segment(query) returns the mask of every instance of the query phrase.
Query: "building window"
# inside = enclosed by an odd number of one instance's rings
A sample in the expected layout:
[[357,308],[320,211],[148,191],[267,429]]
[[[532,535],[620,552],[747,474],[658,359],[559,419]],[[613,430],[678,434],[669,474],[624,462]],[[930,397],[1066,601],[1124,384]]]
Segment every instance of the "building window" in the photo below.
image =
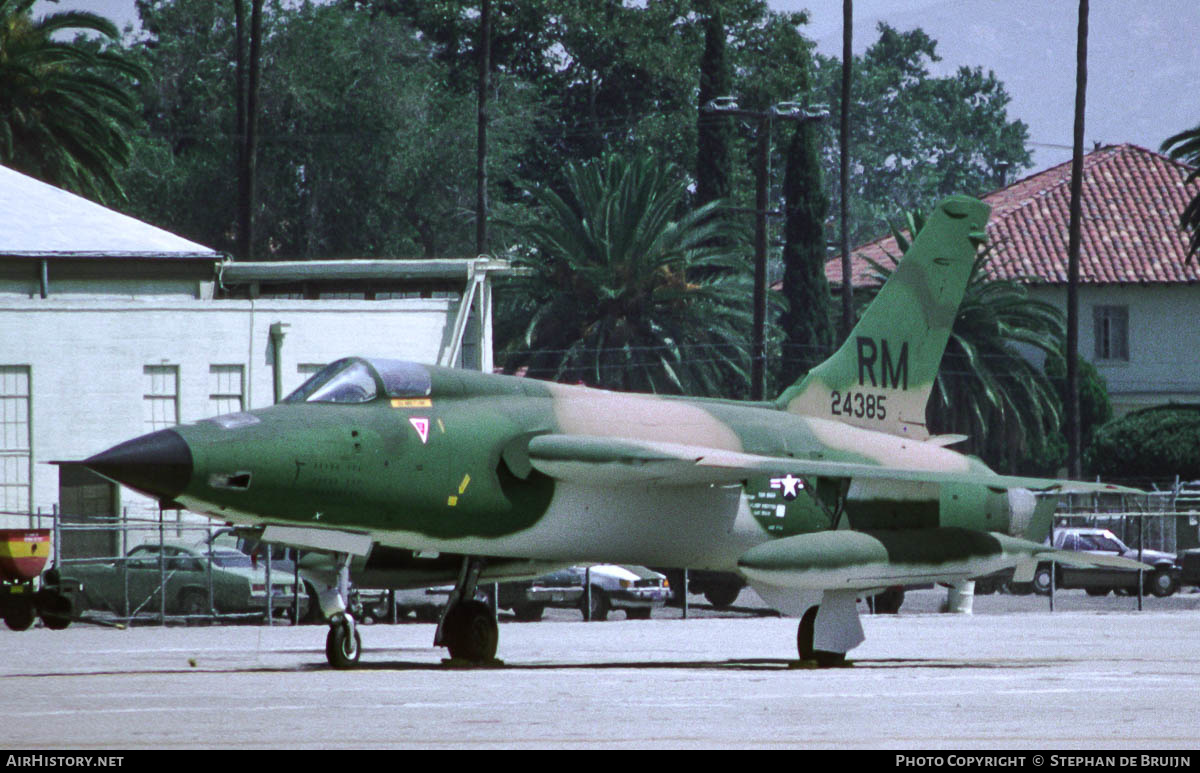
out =
[[15,513],[28,513],[30,508],[32,483],[31,476],[30,391],[30,370],[28,366],[0,366],[0,511]]
[[1104,360],[1129,361],[1128,327],[1128,306],[1094,306],[1095,335],[1095,360]]
[[244,369],[242,365],[211,365],[210,370],[210,398],[209,411],[210,415],[221,415],[244,411]]
[[166,365],[144,366],[144,426],[147,433],[175,426],[179,423],[179,377],[178,366]]

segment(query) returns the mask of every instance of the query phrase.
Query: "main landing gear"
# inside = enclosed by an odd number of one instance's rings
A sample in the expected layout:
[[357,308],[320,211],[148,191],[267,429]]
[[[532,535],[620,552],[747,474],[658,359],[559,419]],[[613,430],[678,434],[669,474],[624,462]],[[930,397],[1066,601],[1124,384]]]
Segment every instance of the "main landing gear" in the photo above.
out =
[[797,634],[798,653],[801,660],[814,661],[820,667],[834,667],[844,665],[847,652],[862,642],[864,637],[857,610],[857,593],[853,591],[825,591],[820,604],[808,608],[800,619]]
[[498,629],[496,617],[490,605],[474,598],[479,576],[484,564],[482,559],[466,557],[455,586],[440,619],[434,642],[435,646],[444,646],[448,648],[451,660],[485,663],[494,660],[498,644]]

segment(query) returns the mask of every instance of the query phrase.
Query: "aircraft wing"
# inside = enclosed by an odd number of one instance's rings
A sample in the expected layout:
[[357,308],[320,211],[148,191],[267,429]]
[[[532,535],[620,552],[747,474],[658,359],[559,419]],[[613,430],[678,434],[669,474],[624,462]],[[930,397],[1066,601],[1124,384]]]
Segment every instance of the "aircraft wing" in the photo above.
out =
[[754,475],[868,479],[936,483],[980,484],[999,490],[1018,488],[1051,493],[1143,493],[1138,490],[1111,484],[998,475],[974,472],[899,468],[856,463],[758,455],[700,446],[614,437],[551,434],[532,437],[528,449],[530,464],[541,472],[557,479],[597,485],[625,485],[646,484],[671,485],[732,484]]

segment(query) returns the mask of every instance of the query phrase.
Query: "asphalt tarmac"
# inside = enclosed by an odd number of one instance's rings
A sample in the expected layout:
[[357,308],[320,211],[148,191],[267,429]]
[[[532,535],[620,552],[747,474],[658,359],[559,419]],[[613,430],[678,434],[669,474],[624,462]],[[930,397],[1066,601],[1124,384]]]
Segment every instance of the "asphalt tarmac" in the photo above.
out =
[[1044,597],[978,596],[973,615],[938,614],[944,591],[911,592],[899,616],[863,616],[867,642],[852,652],[849,667],[821,670],[795,661],[796,621],[768,616],[746,590],[737,610],[720,614],[698,605],[686,621],[672,608],[647,621],[625,621],[618,612],[606,623],[582,623],[572,610],[552,610],[544,623],[501,622],[500,666],[468,668],[446,665],[430,624],[363,625],[364,654],[358,671],[334,671],[324,662],[324,627],[217,626],[115,629],[76,623],[66,630],[0,631],[0,748],[60,749],[297,748],[792,748],[1165,750],[1197,748],[1200,733],[1200,593],[1147,600],[1147,611],[1135,612],[1136,599],[1091,599],[1080,591],[1059,593],[1053,615]]

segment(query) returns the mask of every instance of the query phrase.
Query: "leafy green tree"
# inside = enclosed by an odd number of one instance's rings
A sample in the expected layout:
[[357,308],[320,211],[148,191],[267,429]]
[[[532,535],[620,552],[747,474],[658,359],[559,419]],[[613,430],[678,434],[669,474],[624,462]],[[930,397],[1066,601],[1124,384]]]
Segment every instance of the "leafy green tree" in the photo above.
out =
[[[1037,350],[1049,358],[1060,358],[1065,329],[1062,312],[1054,305],[1030,297],[1028,289],[1017,281],[988,279],[985,269],[991,250],[985,250],[977,257],[951,332],[931,397],[928,413],[929,429],[932,434],[964,434],[969,439],[956,448],[978,455],[996,468],[1015,472],[1031,449],[1042,449],[1059,431],[1062,412],[1060,399],[1050,378],[1020,350]],[[871,262],[878,283],[861,293],[867,303],[893,270],[897,257],[883,263]],[[918,212],[905,214],[907,233],[918,233],[925,220]],[[902,254],[911,243],[900,228],[891,227]]]
[[[1085,452],[1091,446],[1096,430],[1112,418],[1112,409],[1105,380],[1095,366],[1081,356],[1078,358],[1080,415],[1081,423],[1081,448]],[[1047,434],[1039,447],[1035,442],[1028,448],[1025,460],[1018,466],[1018,471],[1025,474],[1040,475],[1055,475],[1066,464],[1068,451],[1067,441],[1063,431]],[[1066,373],[1065,357],[1060,353],[1046,358],[1044,372],[1054,386],[1064,415],[1069,391]]]
[[1170,404],[1135,411],[1107,423],[1096,432],[1092,445],[1085,455],[1085,467],[1090,475],[1099,475],[1108,480],[1173,482],[1176,475],[1186,480],[1200,479],[1200,405]]
[[[1200,178],[1200,124],[1197,127],[1175,134],[1163,142],[1161,149],[1169,154],[1171,158],[1193,167],[1186,178],[1186,183],[1190,185]],[[1200,194],[1197,194],[1188,204],[1180,216],[1180,230],[1191,231],[1187,261],[1200,252]]]
[[[300,7],[269,5],[262,21],[264,37],[257,169],[256,256],[284,258],[379,256],[459,256],[471,254],[474,243],[475,166],[472,153],[462,151],[475,145],[475,95],[446,89],[447,68],[432,59],[430,48],[401,17],[374,16],[353,6],[307,4]],[[139,6],[149,39],[133,44],[153,75],[142,90],[150,136],[138,145],[128,187],[137,193],[130,211],[211,246],[232,251],[236,232],[236,128],[232,7],[224,0],[156,0]],[[497,78],[491,130],[491,178],[511,179],[538,107],[530,95],[510,78]]]
[[[138,122],[137,103],[130,91],[131,82],[145,73],[110,44],[120,38],[114,23],[96,14],[76,11],[55,13],[34,19],[31,10],[35,0],[0,0],[0,161],[39,179],[103,201],[124,196],[116,172],[130,160],[129,133]],[[57,38],[74,30],[78,35],[72,43]],[[96,33],[101,42],[78,36],[82,33]]]
[[[850,117],[854,161],[851,173],[849,205],[851,244],[859,244],[881,235],[887,218],[895,211],[927,208],[944,196],[959,193],[979,195],[996,187],[1005,175],[1013,175],[1031,165],[1026,124],[1008,118],[1007,106],[1011,98],[993,73],[961,66],[953,77],[933,77],[928,65],[939,60],[935,41],[919,29],[902,33],[881,22],[879,39],[855,62]],[[833,112],[840,109],[841,62],[818,56],[818,83]],[[839,161],[832,136],[826,144],[826,176],[835,179]],[[840,207],[840,191],[834,189],[833,199]]]
[[517,263],[529,273],[507,287],[508,304],[501,323],[506,372],[526,368],[530,376],[622,390],[719,395],[733,373],[745,389],[747,378],[743,344],[751,325],[749,282],[742,256],[725,246],[733,226],[717,201],[688,212],[686,180],[674,166],[647,155],[628,160],[612,153],[590,163],[567,165],[565,194],[541,185],[528,190],[540,208],[517,229],[531,252]]

